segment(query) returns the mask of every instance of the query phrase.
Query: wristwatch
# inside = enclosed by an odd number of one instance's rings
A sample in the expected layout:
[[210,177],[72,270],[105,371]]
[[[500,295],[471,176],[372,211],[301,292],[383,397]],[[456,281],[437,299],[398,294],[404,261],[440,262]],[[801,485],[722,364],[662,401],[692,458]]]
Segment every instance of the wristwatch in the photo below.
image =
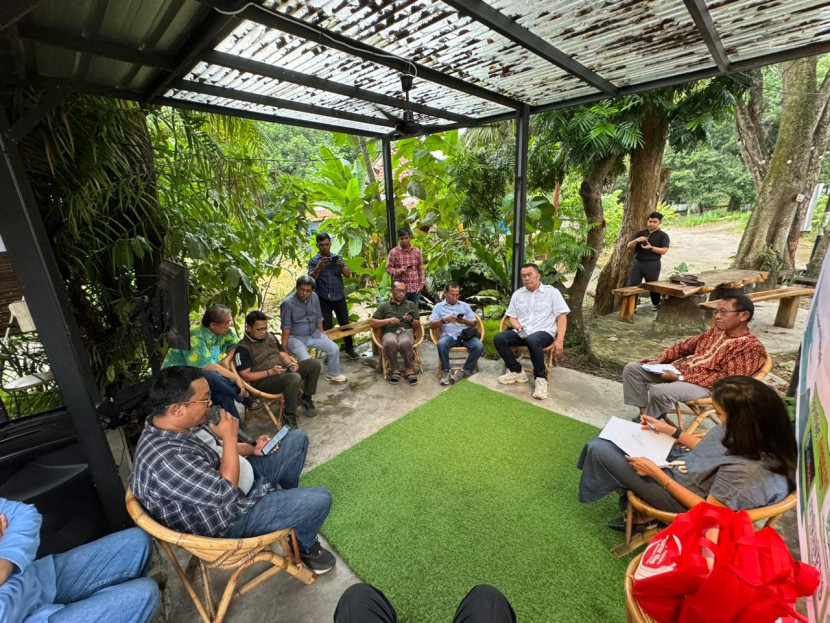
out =
[[678,376],[678,380],[682,382],[686,381],[685,380],[683,373]]

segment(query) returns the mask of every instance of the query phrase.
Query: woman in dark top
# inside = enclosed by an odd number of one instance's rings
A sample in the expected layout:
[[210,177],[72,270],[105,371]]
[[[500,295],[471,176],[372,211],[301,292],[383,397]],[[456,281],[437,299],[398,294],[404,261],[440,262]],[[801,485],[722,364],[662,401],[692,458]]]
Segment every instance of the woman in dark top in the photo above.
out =
[[[794,477],[797,455],[794,430],[783,402],[775,391],[761,382],[751,378],[732,376],[717,381],[712,387],[712,401],[721,423],[702,438],[684,433],[667,422],[642,415],[643,429],[653,426],[659,434],[669,435],[679,440],[666,461],[682,460],[684,464],[661,469],[647,458],[626,456],[614,443],[597,437],[585,445],[577,466],[582,472],[579,489],[579,500],[584,503],[593,502],[614,491],[624,494],[629,489],[653,507],[670,512],[683,512],[703,501],[735,510],[756,508],[781,501],[795,488]],[[612,527],[619,528],[619,523],[615,520]]]

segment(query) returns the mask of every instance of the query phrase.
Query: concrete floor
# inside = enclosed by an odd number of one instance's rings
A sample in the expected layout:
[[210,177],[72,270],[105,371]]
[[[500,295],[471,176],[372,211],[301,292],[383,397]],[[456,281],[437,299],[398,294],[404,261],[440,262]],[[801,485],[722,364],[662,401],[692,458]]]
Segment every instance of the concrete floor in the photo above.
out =
[[[438,382],[436,353],[433,345],[426,342],[420,347],[425,369],[417,386],[387,384],[376,370],[377,360],[369,355],[354,362],[344,358],[342,368],[349,382],[341,385],[322,382],[315,401],[320,415],[312,420],[300,415],[299,426],[308,433],[311,441],[306,470],[322,464],[445,390]],[[360,580],[338,556],[337,566],[329,573],[319,577],[314,585],[306,586],[286,574],[278,574],[231,604],[226,621],[276,620],[297,623],[316,623],[331,621],[336,604],[344,589]],[[622,384],[569,369],[558,368],[553,372],[549,397],[544,402],[531,399],[532,383],[502,386],[495,380],[502,370],[501,362],[481,359],[479,372],[470,381],[601,428],[611,416],[630,417],[632,409],[622,406]],[[163,606],[156,620],[180,623],[198,622],[199,617],[182,584],[159,549],[156,569],[168,577]],[[772,304],[769,312],[762,306],[753,328],[773,352],[796,351],[801,334],[801,329],[782,331],[771,326],[775,310]],[[629,360],[638,357],[639,350],[647,345],[631,335],[609,342],[633,353]],[[248,432],[254,435],[274,432],[269,420],[251,419],[248,423]],[[795,516],[792,512],[782,523],[782,531],[796,548]],[[645,315],[634,325],[608,325],[614,330],[647,329]],[[228,575],[224,572],[214,572],[214,590],[220,592]],[[370,355],[369,344],[364,344],[356,350]],[[807,312],[798,315],[802,325]]]

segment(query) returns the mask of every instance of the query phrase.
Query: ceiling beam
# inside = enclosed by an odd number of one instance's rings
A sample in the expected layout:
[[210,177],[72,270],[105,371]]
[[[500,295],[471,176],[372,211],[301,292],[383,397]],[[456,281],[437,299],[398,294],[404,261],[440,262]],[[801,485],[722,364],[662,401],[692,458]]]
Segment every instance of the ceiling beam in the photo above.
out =
[[[418,77],[451,89],[488,101],[517,110],[524,104],[520,101],[502,94],[470,83],[462,79],[437,71],[419,63],[392,55],[380,49],[320,27],[278,12],[273,12],[261,6],[249,6],[239,15],[243,18],[292,35],[392,69],[401,73],[416,73]],[[199,0],[215,6],[218,0]]]
[[[404,100],[333,81],[282,68],[266,63],[222,52],[211,51],[202,53],[199,60],[243,72],[251,73],[274,79],[334,93],[345,96],[399,109],[406,109],[407,105]],[[408,105],[412,111],[431,116],[464,123],[474,122],[474,118],[467,116],[413,102]]]
[[376,117],[308,104],[300,103],[289,100],[253,93],[193,81],[179,80],[171,83],[170,88],[246,102],[312,114],[337,118],[356,122],[390,127],[394,127],[395,123],[383,117]]
[[684,0],[684,3],[704,41],[719,70],[723,73],[728,73],[730,70],[730,63],[716,28],[704,0]]
[[43,26],[21,23],[18,28],[21,38],[33,40],[43,44],[115,60],[171,71],[176,67],[175,63],[165,56],[160,54],[137,50],[119,43],[107,41],[99,37],[91,38]]
[[162,97],[154,100],[154,105],[161,105],[176,108],[229,116],[260,121],[308,128],[331,132],[343,133],[378,138],[382,138],[385,134],[356,129],[314,122],[304,121],[287,117],[266,114],[220,106],[204,104],[174,98]]
[[143,98],[145,103],[152,103],[152,100],[163,95],[169,89],[169,85],[174,81],[182,78],[191,71],[198,61],[198,57],[206,50],[212,49],[232,32],[238,24],[236,17],[211,11],[199,26],[194,29],[194,33],[186,43],[181,46],[175,55],[177,62],[172,70],[160,76],[147,88]]
[[28,13],[37,7],[40,0],[3,0],[0,4],[0,31],[17,22]]
[[446,4],[450,6],[462,14],[471,17],[488,28],[498,33],[522,47],[599,90],[606,96],[615,96],[618,90],[616,86],[575,60],[528,29],[520,26],[517,22],[480,0],[441,0]]

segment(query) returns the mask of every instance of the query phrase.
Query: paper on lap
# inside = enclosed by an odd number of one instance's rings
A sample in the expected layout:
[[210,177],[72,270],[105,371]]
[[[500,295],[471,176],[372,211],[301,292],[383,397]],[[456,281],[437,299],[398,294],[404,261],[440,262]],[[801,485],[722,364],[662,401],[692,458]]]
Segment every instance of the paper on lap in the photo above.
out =
[[631,422],[617,417],[612,417],[600,433],[598,437],[610,441],[616,445],[628,455],[634,457],[642,457],[650,459],[659,467],[664,467],[668,465],[666,459],[673,446],[674,441],[672,437],[649,430],[643,430],[640,423]]
[[678,375],[680,374],[680,371],[671,364],[643,364],[643,369],[650,372],[658,374],[668,371]]

